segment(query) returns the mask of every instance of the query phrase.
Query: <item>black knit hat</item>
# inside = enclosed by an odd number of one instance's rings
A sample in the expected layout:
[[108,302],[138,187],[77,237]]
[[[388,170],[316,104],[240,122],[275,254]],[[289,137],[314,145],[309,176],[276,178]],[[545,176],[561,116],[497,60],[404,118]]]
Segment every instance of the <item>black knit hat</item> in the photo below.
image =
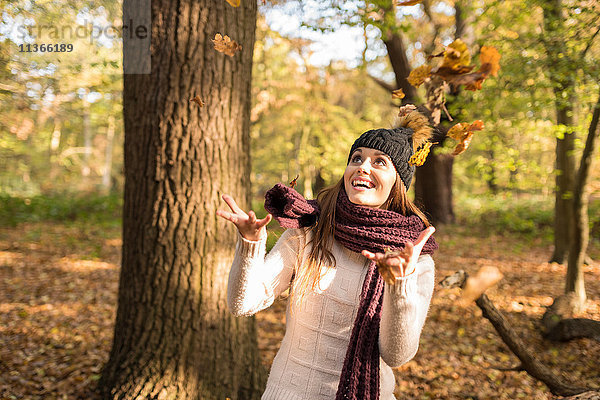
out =
[[390,157],[395,168],[407,190],[410,186],[416,167],[407,163],[413,154],[413,147],[412,143],[413,129],[406,127],[400,127],[392,129],[377,129],[364,132],[354,143],[351,148],[348,158],[348,163],[350,162],[350,158],[355,150],[360,147],[372,148],[383,152]]

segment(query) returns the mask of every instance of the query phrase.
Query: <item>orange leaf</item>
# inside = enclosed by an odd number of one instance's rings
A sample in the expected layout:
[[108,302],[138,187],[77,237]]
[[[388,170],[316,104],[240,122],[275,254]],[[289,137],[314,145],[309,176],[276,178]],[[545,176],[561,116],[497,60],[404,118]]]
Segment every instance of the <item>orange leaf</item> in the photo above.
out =
[[452,155],[455,156],[460,154],[464,152],[468,147],[472,139],[473,133],[474,132],[467,132],[463,137],[460,142],[456,145],[454,151],[453,149]]
[[432,67],[428,65],[423,65],[418,67],[411,71],[407,79],[410,84],[415,87],[418,87],[425,82],[425,80],[431,76]]
[[465,122],[461,123],[458,123],[451,127],[447,134],[447,136],[456,140],[461,140],[466,133],[470,131],[475,131],[482,130],[484,127],[483,121],[479,120],[474,121],[476,122],[470,123]]
[[501,56],[495,47],[482,46],[480,52],[480,57],[481,66],[479,71],[486,76],[489,75],[496,76],[500,68],[499,61]]
[[392,93],[392,98],[395,99],[401,99],[405,97],[405,95],[402,89],[400,88],[401,89],[394,90]]
[[201,107],[203,107],[205,104],[201,99],[199,95],[196,95],[194,98],[190,99],[190,102],[194,102],[200,106]]
[[242,46],[230,38],[226,35],[223,37],[221,34],[217,33],[212,41],[214,44],[214,49],[231,57],[233,57],[236,52],[242,49]]
[[472,139],[474,131],[478,131],[483,129],[484,125],[481,120],[477,120],[472,123],[459,123],[455,125],[448,131],[447,136],[458,141],[459,141],[454,150],[452,154],[454,155],[458,155],[465,151],[468,147]]
[[227,0],[225,1],[231,5],[231,6],[235,7],[239,7],[239,6],[241,2],[241,0]]

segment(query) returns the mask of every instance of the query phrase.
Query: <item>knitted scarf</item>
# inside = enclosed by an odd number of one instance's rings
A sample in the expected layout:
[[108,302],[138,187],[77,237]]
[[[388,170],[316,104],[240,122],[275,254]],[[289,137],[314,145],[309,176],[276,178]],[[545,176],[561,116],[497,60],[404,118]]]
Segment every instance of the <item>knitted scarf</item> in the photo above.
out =
[[[384,285],[382,277],[377,271],[375,262],[371,262],[361,292],[359,308],[354,324],[342,371],[335,400],[351,399],[356,400],[379,400],[379,331]],[[334,237],[345,247],[355,252],[366,250],[373,252],[383,252],[385,247],[395,249],[404,247],[406,241],[414,242],[426,227],[417,215],[406,216],[392,211],[372,208],[351,203],[343,187],[339,194],[336,205]],[[320,209],[316,200],[307,200],[295,190],[282,184],[277,184],[265,194],[265,209],[285,228],[297,228],[315,225],[320,214]],[[438,247],[432,235],[423,247],[422,254],[432,254]]]

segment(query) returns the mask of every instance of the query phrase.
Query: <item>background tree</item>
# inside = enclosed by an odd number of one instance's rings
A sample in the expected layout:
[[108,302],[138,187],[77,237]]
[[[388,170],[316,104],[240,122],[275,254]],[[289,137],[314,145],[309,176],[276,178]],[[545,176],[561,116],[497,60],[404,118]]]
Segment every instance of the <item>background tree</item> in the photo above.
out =
[[[226,224],[217,220],[216,209],[223,206],[219,196],[227,192],[240,201],[241,207],[248,208],[250,167],[249,148],[250,86],[257,6],[255,1],[245,1],[236,9],[222,1],[205,0],[180,2],[152,1],[151,53],[152,69],[149,75],[124,75],[125,169],[125,189],[123,223],[123,250],[118,307],[113,347],[101,381],[106,398],[119,399],[155,398],[192,399],[256,399],[260,397],[264,375],[259,362],[254,319],[233,318],[226,305],[227,274],[235,244],[234,231],[224,234]],[[217,33],[226,34],[242,45],[242,51],[230,57],[214,50],[211,40]],[[197,95],[205,102],[204,108],[189,100]]]

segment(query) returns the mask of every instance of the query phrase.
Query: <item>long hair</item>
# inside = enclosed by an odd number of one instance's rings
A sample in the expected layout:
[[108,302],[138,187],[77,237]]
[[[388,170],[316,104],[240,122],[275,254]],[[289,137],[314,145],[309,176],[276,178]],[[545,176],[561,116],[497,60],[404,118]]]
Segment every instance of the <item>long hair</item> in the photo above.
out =
[[[297,305],[301,304],[307,292],[315,290],[322,276],[323,267],[335,268],[335,259],[331,251],[334,239],[336,203],[338,196],[344,185],[343,176],[337,183],[318,192],[317,199],[321,212],[316,224],[305,229],[305,234],[312,233],[312,237],[306,246],[312,244],[310,252],[306,261],[298,270],[295,275],[292,286],[292,295],[297,294]],[[396,180],[391,190],[388,198],[381,208],[399,213],[405,216],[417,215],[424,223],[426,227],[430,226],[428,219],[422,211],[408,198],[406,189],[397,173]]]

